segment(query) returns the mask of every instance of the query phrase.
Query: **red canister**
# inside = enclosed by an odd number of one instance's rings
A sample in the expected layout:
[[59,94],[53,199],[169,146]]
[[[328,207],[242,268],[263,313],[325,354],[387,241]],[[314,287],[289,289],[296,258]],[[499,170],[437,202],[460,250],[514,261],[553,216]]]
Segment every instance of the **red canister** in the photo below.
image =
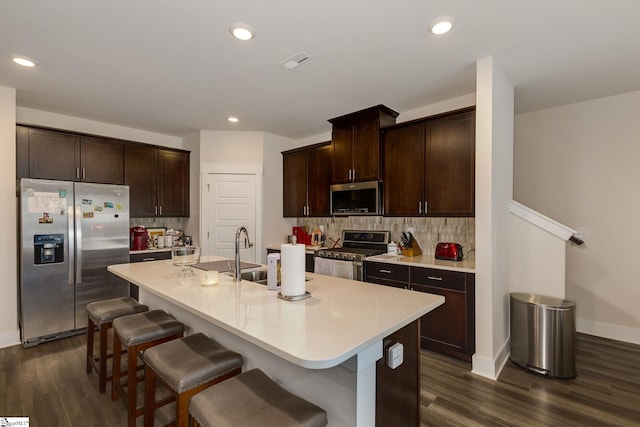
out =
[[148,249],[148,231],[143,227],[139,226],[130,228],[130,250],[144,250]]

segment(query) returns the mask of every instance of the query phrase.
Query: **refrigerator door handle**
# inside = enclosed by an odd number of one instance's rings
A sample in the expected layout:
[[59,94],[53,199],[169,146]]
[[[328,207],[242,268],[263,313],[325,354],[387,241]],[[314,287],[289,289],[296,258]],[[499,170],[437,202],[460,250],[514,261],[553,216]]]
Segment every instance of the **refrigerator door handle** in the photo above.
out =
[[73,260],[75,249],[75,241],[74,218],[74,206],[67,206],[68,228],[68,242],[66,243],[68,250],[67,261],[69,266],[68,269],[68,284],[73,286],[74,282],[74,265]]
[[75,234],[74,238],[75,242],[75,282],[78,286],[82,281],[82,239],[81,222],[82,214],[80,206],[75,206]]

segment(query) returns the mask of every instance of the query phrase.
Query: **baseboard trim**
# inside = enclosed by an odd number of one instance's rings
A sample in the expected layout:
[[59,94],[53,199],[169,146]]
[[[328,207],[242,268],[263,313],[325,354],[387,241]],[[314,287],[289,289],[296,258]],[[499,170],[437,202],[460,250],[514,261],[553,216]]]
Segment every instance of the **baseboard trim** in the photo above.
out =
[[503,344],[499,352],[493,359],[480,356],[477,353],[472,356],[472,373],[494,380],[498,378],[508,359],[510,353],[509,338]]
[[640,329],[611,324],[583,319],[576,318],[576,330],[577,332],[620,341],[636,344],[640,344]]
[[17,331],[0,332],[0,348],[10,347],[15,345],[20,344],[20,330],[15,330]]

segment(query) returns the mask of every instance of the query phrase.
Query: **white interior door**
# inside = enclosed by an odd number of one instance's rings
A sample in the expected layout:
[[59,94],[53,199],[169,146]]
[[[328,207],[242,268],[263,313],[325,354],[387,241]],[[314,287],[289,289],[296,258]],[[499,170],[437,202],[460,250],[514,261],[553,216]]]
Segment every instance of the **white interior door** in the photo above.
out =
[[243,226],[247,228],[251,241],[255,246],[244,249],[244,235],[240,242],[240,256],[242,260],[255,262],[256,258],[256,176],[249,174],[207,174],[204,178],[203,204],[206,204],[206,217],[203,222],[207,226],[202,234],[207,244],[202,246],[206,253],[203,255],[215,255],[233,259],[235,255],[235,237],[237,229]]

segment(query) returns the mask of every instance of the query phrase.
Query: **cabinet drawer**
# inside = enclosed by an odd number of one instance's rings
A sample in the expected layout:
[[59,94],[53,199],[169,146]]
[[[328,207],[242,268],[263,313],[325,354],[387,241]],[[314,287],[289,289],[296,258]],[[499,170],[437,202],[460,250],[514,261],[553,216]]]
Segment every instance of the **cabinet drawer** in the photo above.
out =
[[160,251],[158,252],[150,253],[146,253],[130,254],[130,263],[142,262],[171,259],[171,251]]
[[366,281],[370,281],[369,278],[378,278],[400,282],[409,283],[409,267],[407,266],[394,264],[375,262],[367,261],[365,264],[365,273]]
[[416,284],[449,289],[462,291],[466,291],[466,277],[467,273],[444,270],[415,267],[411,267],[410,273],[411,275],[411,283]]

